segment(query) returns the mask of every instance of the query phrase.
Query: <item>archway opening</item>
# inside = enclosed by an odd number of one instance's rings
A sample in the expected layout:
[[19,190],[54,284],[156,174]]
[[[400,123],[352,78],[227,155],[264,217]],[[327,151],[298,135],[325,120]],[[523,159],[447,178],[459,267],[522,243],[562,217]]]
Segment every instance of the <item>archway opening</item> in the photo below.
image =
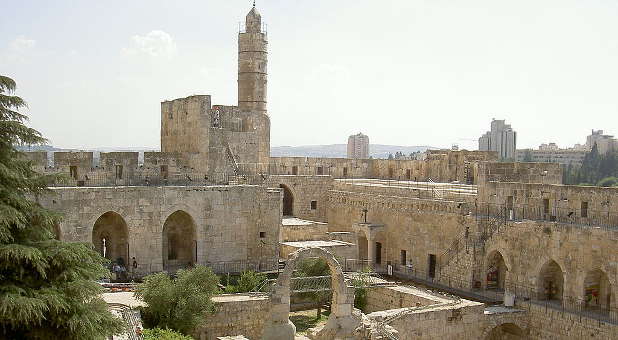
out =
[[286,185],[282,184],[280,186],[283,190],[283,216],[293,216],[293,210],[294,198],[291,191]]
[[494,251],[489,255],[487,260],[486,275],[486,282],[487,288],[495,290],[504,291],[507,268],[504,259],[502,255],[499,251]]
[[611,285],[607,276],[602,270],[598,269],[587,272],[584,281],[584,303],[587,308],[599,310],[609,310],[612,302]]
[[[360,319],[352,314],[354,299],[354,289],[346,285],[345,278],[338,262],[333,254],[321,248],[304,248],[293,253],[287,261],[285,268],[278,278],[271,297],[272,305],[269,319],[264,329],[262,339],[287,339],[291,340],[295,338],[296,326],[289,320],[290,304],[290,295],[293,290],[298,290],[298,286],[293,281],[293,274],[303,260],[313,258],[321,258],[325,260],[331,275],[328,279],[332,293],[331,306],[331,312],[324,327],[317,329],[313,338],[319,339],[352,338],[352,333],[360,323]],[[307,282],[308,287],[314,287],[313,282]]]
[[127,266],[128,262],[128,228],[124,219],[117,213],[109,211],[101,215],[96,221],[93,228],[92,237],[92,242],[96,250],[104,257],[121,266]]
[[518,326],[512,323],[504,323],[493,328],[485,339],[488,340],[520,339],[524,339],[524,331]]
[[564,280],[564,274],[560,266],[555,261],[551,260],[544,264],[540,272],[538,280],[538,298],[541,300],[558,301],[562,301]]
[[163,256],[163,270],[170,272],[174,272],[179,269],[193,266],[197,261],[197,245],[196,226],[191,216],[182,210],[178,210],[170,215],[164,223],[163,228],[162,244],[163,248],[162,254]]

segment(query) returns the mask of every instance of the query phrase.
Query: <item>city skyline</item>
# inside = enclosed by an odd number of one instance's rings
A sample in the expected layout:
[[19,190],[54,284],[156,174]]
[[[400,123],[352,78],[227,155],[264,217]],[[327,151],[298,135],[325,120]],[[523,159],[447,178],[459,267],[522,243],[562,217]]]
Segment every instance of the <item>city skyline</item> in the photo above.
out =
[[[455,143],[466,149],[476,149],[476,140],[492,118],[505,119],[519,132],[517,148],[536,148],[540,143],[555,142],[564,147],[581,142],[591,129],[602,129],[613,135],[618,107],[611,90],[618,87],[618,39],[612,34],[618,27],[613,19],[618,12],[617,3],[543,2],[520,2],[508,6],[488,1],[439,3],[358,1],[352,5],[320,1],[301,3],[266,1],[258,3],[274,41],[269,47],[269,109],[272,125],[272,146],[339,144],[345,136],[362,130],[378,144],[450,146]],[[72,148],[117,147],[158,147],[160,101],[197,94],[211,94],[214,104],[235,104],[237,23],[250,1],[188,2],[181,7],[159,2],[76,4],[60,1],[52,5],[26,1],[9,4],[12,15],[0,24],[0,61],[19,85],[18,92],[30,105],[31,126],[41,130],[54,146]],[[17,24],[37,16],[27,28]],[[313,134],[297,134],[298,125]]]

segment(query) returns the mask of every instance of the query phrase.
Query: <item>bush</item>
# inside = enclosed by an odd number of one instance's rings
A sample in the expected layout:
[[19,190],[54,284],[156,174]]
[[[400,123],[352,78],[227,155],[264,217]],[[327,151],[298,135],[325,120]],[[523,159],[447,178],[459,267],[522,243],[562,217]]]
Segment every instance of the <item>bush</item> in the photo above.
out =
[[136,296],[148,305],[142,308],[142,315],[144,323],[147,328],[152,328],[156,327],[175,330],[185,335],[189,335],[205,324],[207,315],[214,312],[214,305],[211,300],[212,296],[220,292],[218,288],[218,278],[210,268],[199,265],[192,269],[178,271],[175,279],[170,278],[166,273],[159,273],[146,276],[143,283],[137,285]]
[[142,333],[143,337],[143,340],[194,340],[190,336],[186,336],[180,333],[170,329],[165,329],[155,328],[153,329],[144,329]]
[[237,293],[250,292],[255,290],[259,285],[263,283],[267,278],[265,274],[251,271],[247,271],[242,273],[236,284],[228,284],[225,290],[226,293]]

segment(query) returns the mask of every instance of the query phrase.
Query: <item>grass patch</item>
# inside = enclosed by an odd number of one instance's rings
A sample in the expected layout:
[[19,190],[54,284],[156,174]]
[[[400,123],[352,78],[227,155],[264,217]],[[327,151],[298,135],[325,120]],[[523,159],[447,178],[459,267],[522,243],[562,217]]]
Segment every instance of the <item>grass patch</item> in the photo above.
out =
[[296,327],[296,332],[302,334],[306,333],[307,330],[314,327],[327,321],[329,315],[329,311],[323,311],[321,317],[318,319],[316,319],[316,310],[315,309],[311,310],[295,312],[290,313],[290,320]]

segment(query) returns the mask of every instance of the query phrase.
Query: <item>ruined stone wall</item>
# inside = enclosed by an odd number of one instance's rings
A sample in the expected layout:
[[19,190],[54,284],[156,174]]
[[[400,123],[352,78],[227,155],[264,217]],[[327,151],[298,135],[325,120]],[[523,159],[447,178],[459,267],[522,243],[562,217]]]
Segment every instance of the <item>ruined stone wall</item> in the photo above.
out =
[[[447,339],[482,339],[481,334],[483,329],[481,325],[484,323],[483,304],[463,300],[463,302],[449,306],[440,306],[423,308],[413,312],[408,313],[388,324],[395,328],[399,333],[399,338],[404,339],[440,340]],[[381,315],[387,316],[401,310],[393,310],[391,311],[370,313],[367,317],[374,318]]]
[[328,224],[319,222],[309,221],[299,224],[295,224],[287,223],[284,219],[280,232],[280,241],[294,241],[317,240],[325,240],[329,239],[328,228]]
[[225,294],[212,297],[216,310],[215,314],[208,316],[206,326],[198,332],[199,336],[198,338],[202,340],[216,340],[218,337],[243,335],[249,339],[260,339],[265,322],[271,310],[271,305],[268,296],[264,295],[236,294]]
[[[327,208],[327,192],[332,185],[333,179],[329,176],[299,176],[277,175],[275,176],[269,176],[264,185],[270,187],[278,188],[282,185],[286,186],[290,191],[293,197],[293,216],[308,220],[325,222]],[[312,209],[312,201],[315,201],[314,209]]]
[[478,183],[481,184],[492,181],[507,182],[535,183],[550,184],[562,184],[562,169],[559,163],[531,163],[509,162],[480,162],[478,165]]
[[[187,212],[194,223],[197,245],[197,263],[202,264],[225,261],[252,261],[272,259],[278,254],[279,227],[281,222],[280,207],[280,192],[276,190],[268,190],[255,186],[211,186],[209,187],[137,187],[59,188],[53,189],[54,194],[44,197],[41,201],[43,206],[64,213],[64,219],[60,226],[60,238],[67,241],[92,242],[93,227],[98,218],[107,212],[115,212],[126,222],[128,236],[127,259],[135,256],[140,266],[140,271],[144,273],[162,270],[163,252],[162,236],[164,225],[170,215],[177,211]],[[260,239],[260,232],[264,233]]]
[[403,286],[383,287],[378,286],[374,287],[366,288],[367,294],[367,304],[364,313],[369,313],[391,309],[410,307],[416,307],[429,305],[435,303],[434,300],[415,294],[412,289]]

